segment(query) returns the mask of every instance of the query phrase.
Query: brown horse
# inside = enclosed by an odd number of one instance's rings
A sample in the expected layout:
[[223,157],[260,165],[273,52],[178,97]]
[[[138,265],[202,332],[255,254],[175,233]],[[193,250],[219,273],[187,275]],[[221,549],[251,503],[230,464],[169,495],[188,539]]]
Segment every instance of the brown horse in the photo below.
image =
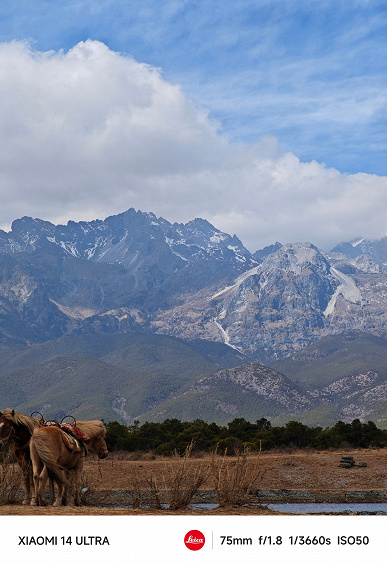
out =
[[[33,469],[33,476],[35,492],[35,502],[31,504],[45,505],[45,487],[48,477],[57,483],[58,491],[54,506],[59,506],[65,503],[66,489],[69,483],[68,479],[70,471],[74,472],[74,504],[80,506],[80,484],[86,453],[85,447],[78,439],[75,443],[60,428],[53,426],[37,428],[33,433],[30,444],[30,450]],[[77,422],[76,427],[90,439],[88,449],[95,452],[100,459],[105,458],[108,454],[105,438],[106,431],[103,423],[98,420]]]
[[23,504],[31,504],[32,473],[32,467],[29,444],[33,431],[41,426],[43,422],[41,419],[27,416],[17,412],[14,410],[7,408],[0,415],[0,442],[3,446],[13,439],[14,445],[14,453],[17,461],[22,470],[25,494]]

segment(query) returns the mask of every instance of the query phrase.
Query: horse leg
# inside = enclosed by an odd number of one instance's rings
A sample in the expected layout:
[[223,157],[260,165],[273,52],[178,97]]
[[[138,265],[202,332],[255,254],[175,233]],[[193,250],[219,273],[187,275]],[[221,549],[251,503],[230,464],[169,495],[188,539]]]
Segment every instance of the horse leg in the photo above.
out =
[[59,482],[57,484],[57,496],[55,501],[54,504],[55,507],[64,505],[63,504],[63,483]]
[[[71,499],[73,496],[75,501],[76,493],[74,489],[74,484],[75,470],[72,470],[68,470],[64,471],[65,476],[67,483],[63,488],[62,503],[64,505],[68,505],[68,504],[72,505]],[[75,505],[80,506],[76,502]]]
[[41,506],[46,506],[47,502],[45,496],[45,489],[48,477],[48,471],[46,466],[44,465],[42,470],[38,478],[37,504]]
[[[39,504],[39,478],[41,473],[43,469],[43,466],[32,441],[31,440],[30,448],[31,462],[32,468],[33,490],[33,494],[31,499],[30,504],[35,506]],[[30,475],[29,481],[31,486],[31,470],[29,470],[29,477]],[[26,497],[27,495],[27,487],[26,489]]]
[[33,494],[32,496],[31,490],[33,490],[32,485],[32,474],[31,465],[28,461],[27,465],[25,462],[22,468],[22,471],[24,483],[24,488],[25,492],[24,499],[22,503],[23,505],[27,505],[32,504]]
[[80,506],[81,504],[80,492],[81,488],[81,481],[82,473],[84,465],[84,458],[82,457],[74,469],[74,505],[76,506]]
[[50,476],[49,481],[49,498],[52,506],[55,500],[55,486],[54,481]]
[[69,486],[69,481],[70,473],[69,471],[65,471],[65,476],[67,483],[64,487],[63,489],[62,500],[62,505],[66,505],[68,504]]
[[[30,504],[34,506],[38,505],[37,499],[39,483],[39,475],[37,474],[35,475],[34,473],[33,478],[33,495],[31,499]],[[23,503],[24,505],[24,500]]]
[[[59,480],[59,476],[56,480],[57,486],[57,494],[56,499],[54,503],[54,506],[61,506],[66,504],[66,482],[67,484],[66,477],[67,472],[64,477],[64,480]],[[62,477],[63,475],[63,470],[62,472]]]

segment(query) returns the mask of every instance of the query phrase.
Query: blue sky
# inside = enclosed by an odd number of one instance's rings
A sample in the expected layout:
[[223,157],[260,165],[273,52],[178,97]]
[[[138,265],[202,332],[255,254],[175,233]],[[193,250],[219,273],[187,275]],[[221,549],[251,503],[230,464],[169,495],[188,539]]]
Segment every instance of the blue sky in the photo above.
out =
[[207,108],[231,140],[256,141],[266,134],[278,136],[282,149],[293,152],[304,161],[315,159],[343,172],[387,173],[386,145],[387,37],[387,4],[383,1],[348,1],[344,2],[280,0],[245,0],[232,2],[183,0],[97,1],[2,1],[0,27],[2,41],[31,38],[39,51],[69,49],[80,41],[90,38],[102,41],[113,50],[129,54],[139,61],[161,68],[165,79],[181,84],[187,96],[199,106]]
[[[380,212],[385,203],[387,164],[386,154],[387,6],[385,1],[349,0],[344,2],[308,0],[236,0],[232,3],[209,0],[115,0],[20,1],[3,0],[0,9],[0,41],[7,45],[11,42],[29,42],[30,63],[19,53],[20,72],[27,78],[39,52],[54,52],[47,66],[47,77],[53,75],[53,65],[80,43],[90,39],[105,46],[109,52],[97,49],[92,57],[110,57],[113,52],[119,53],[120,61],[131,60],[158,73],[160,100],[171,86],[178,85],[187,111],[175,127],[182,129],[195,118],[203,125],[205,152],[191,148],[198,162],[194,178],[179,181],[192,188],[181,193],[181,202],[178,208],[157,202],[150,193],[147,199],[130,192],[105,207],[107,213],[115,213],[134,204],[163,215],[168,219],[185,221],[196,215],[204,215],[226,231],[240,230],[251,248],[276,240],[309,239],[327,247],[337,239],[367,235],[377,238],[387,231],[387,218]],[[82,207],[87,220],[94,213],[102,214],[102,205],[85,206],[90,194],[86,188],[84,202],[78,202],[74,193],[64,183],[63,194],[55,198],[51,187],[52,210],[44,207],[51,221],[64,220],[71,214],[78,220],[83,213],[65,206],[66,197]],[[226,182],[228,210],[216,210],[226,166],[218,164],[231,161],[223,154],[231,151],[238,162],[227,175],[238,188],[243,178],[248,178],[249,188],[241,193],[258,201],[256,210],[235,205],[235,193]],[[158,196],[176,197],[164,187],[190,167],[188,159],[177,151],[167,157],[159,147],[169,143],[164,139],[154,150],[165,169],[171,161],[181,159],[182,165],[177,172],[172,165],[169,179],[155,171]],[[278,228],[268,235],[268,217],[275,206],[291,201],[293,206],[279,211],[275,222]],[[10,171],[3,182],[3,190],[23,181]],[[10,75],[10,100],[19,97],[17,79]],[[13,213],[19,215],[16,203],[0,221],[5,228]],[[205,207],[202,195],[217,183],[217,188]],[[318,221],[313,206],[320,206],[322,217],[317,231],[310,227]],[[38,207],[31,204],[24,213],[43,216]],[[59,201],[63,206],[63,219],[52,211]],[[287,191],[278,190],[278,179],[286,178]],[[155,119],[155,138],[162,137],[160,123]],[[33,173],[45,177],[47,163]],[[309,176],[313,178],[309,192],[302,185]],[[251,178],[259,173],[260,181],[253,190]],[[192,197],[193,186],[198,186],[198,201]],[[209,172],[217,171],[216,181],[208,179]],[[256,164],[258,159],[266,159],[264,167]],[[116,182],[122,186],[127,172]],[[306,218],[299,227],[299,214]],[[10,52],[4,49],[4,58],[10,58]],[[192,100],[194,110],[187,110]]]

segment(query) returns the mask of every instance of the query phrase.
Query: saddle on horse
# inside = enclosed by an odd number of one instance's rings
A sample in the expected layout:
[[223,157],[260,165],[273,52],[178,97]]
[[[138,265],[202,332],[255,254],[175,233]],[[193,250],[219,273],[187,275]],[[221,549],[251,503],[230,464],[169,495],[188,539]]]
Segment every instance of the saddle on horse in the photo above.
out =
[[54,426],[59,428],[61,432],[61,436],[64,443],[69,450],[75,452],[79,452],[84,451],[85,455],[87,455],[87,451],[86,444],[90,442],[90,438],[87,436],[78,428],[73,424],[67,422],[59,424],[58,422],[54,421],[48,421],[44,423],[44,426]]
[[61,429],[61,437],[64,443],[69,450],[75,452],[81,452],[84,447],[82,443],[73,436]]

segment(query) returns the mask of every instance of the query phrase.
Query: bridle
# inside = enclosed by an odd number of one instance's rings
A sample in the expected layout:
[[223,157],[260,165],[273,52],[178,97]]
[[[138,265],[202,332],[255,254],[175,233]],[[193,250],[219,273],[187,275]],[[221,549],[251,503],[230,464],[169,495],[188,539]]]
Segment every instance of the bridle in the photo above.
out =
[[[4,438],[2,436],[0,439],[1,444],[3,445],[7,444],[10,440],[16,437],[14,428],[12,424],[9,424],[10,428],[10,430],[8,434],[9,435]],[[6,423],[4,422],[2,422],[0,425],[1,426],[2,426]],[[19,437],[18,439],[20,439]]]
[[105,439],[100,434],[93,442],[93,450],[96,454],[98,457],[98,459],[101,459],[100,454],[103,451],[105,451],[103,447],[103,439]]
[[105,458],[108,454],[107,448],[106,446],[106,442],[103,434],[102,433],[93,439],[88,447],[96,456],[97,454],[98,464],[100,464],[100,460]]
[[[10,429],[9,433],[8,434],[5,438],[0,438],[0,442],[3,446],[7,444],[9,441],[14,440],[22,440],[21,436],[16,435],[15,426],[11,423],[9,423]],[[18,445],[17,441],[16,443],[15,441],[15,447],[16,447],[21,450],[22,450],[26,449],[29,444],[30,440],[30,438],[28,438],[27,442],[22,445]],[[4,425],[5,422],[3,422],[0,425]]]

